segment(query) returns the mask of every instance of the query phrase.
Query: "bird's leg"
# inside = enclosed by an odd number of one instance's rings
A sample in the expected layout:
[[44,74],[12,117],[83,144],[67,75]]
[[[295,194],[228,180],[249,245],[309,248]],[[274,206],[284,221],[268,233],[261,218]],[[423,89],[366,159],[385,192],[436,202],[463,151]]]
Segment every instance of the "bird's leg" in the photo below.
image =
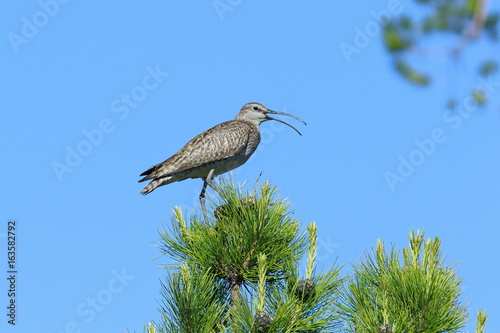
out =
[[201,193],[200,193],[199,197],[203,213],[205,222],[208,226],[208,217],[206,212],[205,197],[206,189],[207,185],[213,188],[212,180],[213,180],[214,169],[211,169],[206,178],[203,178],[204,182]]

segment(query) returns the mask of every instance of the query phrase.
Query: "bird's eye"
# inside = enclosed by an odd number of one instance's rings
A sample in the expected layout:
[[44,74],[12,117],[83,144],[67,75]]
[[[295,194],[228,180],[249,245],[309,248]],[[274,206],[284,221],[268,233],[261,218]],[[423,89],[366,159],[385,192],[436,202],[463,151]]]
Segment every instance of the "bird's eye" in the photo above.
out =
[[253,109],[254,110],[256,111],[259,110],[258,106],[254,106]]

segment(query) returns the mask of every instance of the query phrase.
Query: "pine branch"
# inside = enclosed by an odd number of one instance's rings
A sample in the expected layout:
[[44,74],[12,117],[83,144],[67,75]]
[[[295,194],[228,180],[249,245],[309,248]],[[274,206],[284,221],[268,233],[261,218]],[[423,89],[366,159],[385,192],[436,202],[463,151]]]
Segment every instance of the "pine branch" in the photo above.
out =
[[164,300],[161,305],[161,312],[163,316],[161,324],[157,325],[157,329],[162,332],[177,333],[209,333],[222,332],[223,324],[227,319],[224,299],[221,285],[215,280],[209,270],[204,272],[200,272],[184,264],[179,267],[178,273],[172,273],[168,276],[165,284],[162,284],[162,289],[161,294]]
[[350,331],[365,332],[375,332],[389,329],[394,332],[458,332],[466,323],[466,310],[459,300],[461,293],[461,279],[456,276],[453,266],[445,265],[440,250],[441,243],[439,239],[429,239],[424,243],[424,233],[411,231],[410,236],[410,246],[403,249],[403,261],[401,265],[399,253],[393,247],[388,255],[385,250],[384,245],[379,239],[374,253],[368,253],[359,265],[355,266],[355,272],[343,297],[343,312]]
[[283,272],[282,266],[284,262],[289,260],[298,261],[304,252],[305,244],[304,234],[299,232],[299,224],[297,220],[293,219],[288,211],[288,205],[275,195],[276,190],[267,183],[260,187],[251,195],[244,193],[232,186],[223,183],[219,188],[220,200],[209,225],[205,225],[195,216],[188,225],[178,208],[175,209],[171,230],[167,232],[160,232],[161,242],[160,247],[163,253],[170,256],[177,262],[188,262],[192,265],[211,268],[212,272],[221,278],[231,282],[235,288],[240,280],[247,284],[254,285],[258,282],[257,253],[266,253],[269,273],[277,279],[282,278]]
[[313,222],[308,226],[309,236],[309,252],[307,264],[306,279],[311,279],[313,272],[315,264],[316,255],[317,243],[317,228],[316,224]]
[[[300,280],[297,266],[306,250],[306,234],[300,231],[300,224],[289,211],[289,204],[276,195],[276,188],[272,188],[267,182],[251,191],[245,191],[226,181],[217,186],[219,199],[212,205],[214,209],[208,224],[196,215],[192,216],[188,223],[179,208],[175,208],[170,230],[160,232],[161,241],[160,248],[164,255],[169,255],[176,262],[179,272],[170,276],[161,295],[165,298],[161,311],[163,315],[162,326],[157,325],[158,331],[167,332],[204,332],[200,325],[204,321],[206,331],[235,332],[323,332],[338,326],[339,318],[337,294],[342,281],[339,277],[339,269],[333,268],[325,273],[315,274],[316,241],[317,233],[314,222],[309,227],[309,246],[306,275],[306,279]],[[209,293],[211,297],[202,297],[197,294]],[[218,315],[208,316],[207,311]]]
[[476,333],[484,333],[485,331],[485,327],[488,315],[484,309],[482,309],[477,312],[477,316]]

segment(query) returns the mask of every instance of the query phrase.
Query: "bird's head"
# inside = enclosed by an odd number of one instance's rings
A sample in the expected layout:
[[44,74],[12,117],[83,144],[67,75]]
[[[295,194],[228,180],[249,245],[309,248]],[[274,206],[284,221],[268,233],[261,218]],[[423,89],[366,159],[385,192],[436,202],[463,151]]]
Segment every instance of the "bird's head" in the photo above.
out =
[[270,120],[274,120],[282,123],[290,127],[296,131],[300,135],[302,135],[295,127],[286,122],[276,118],[271,117],[267,114],[278,114],[288,116],[296,119],[305,124],[307,124],[303,120],[293,115],[287,113],[275,111],[268,109],[263,105],[259,103],[246,103],[242,108],[235,119],[239,120],[243,120],[259,124],[266,121]]

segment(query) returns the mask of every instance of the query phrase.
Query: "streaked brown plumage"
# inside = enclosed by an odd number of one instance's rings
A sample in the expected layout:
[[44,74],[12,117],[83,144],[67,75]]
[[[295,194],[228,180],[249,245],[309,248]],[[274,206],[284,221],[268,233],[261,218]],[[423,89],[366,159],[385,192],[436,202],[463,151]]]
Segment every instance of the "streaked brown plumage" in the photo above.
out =
[[270,117],[266,114],[280,114],[290,116],[297,119],[305,124],[301,119],[289,114],[270,110],[258,103],[247,103],[239,112],[236,119],[222,123],[200,134],[191,140],[175,154],[163,162],[152,167],[141,174],[142,178],[139,182],[150,180],[152,181],[140,192],[145,195],[151,192],[158,187],[189,178],[202,178],[205,182],[200,198],[204,197],[204,192],[207,184],[210,185],[211,180],[216,176],[238,167],[245,163],[257,148],[260,141],[260,123],[270,120],[275,120],[290,126],[300,134],[300,132],[291,125],[279,119]]

